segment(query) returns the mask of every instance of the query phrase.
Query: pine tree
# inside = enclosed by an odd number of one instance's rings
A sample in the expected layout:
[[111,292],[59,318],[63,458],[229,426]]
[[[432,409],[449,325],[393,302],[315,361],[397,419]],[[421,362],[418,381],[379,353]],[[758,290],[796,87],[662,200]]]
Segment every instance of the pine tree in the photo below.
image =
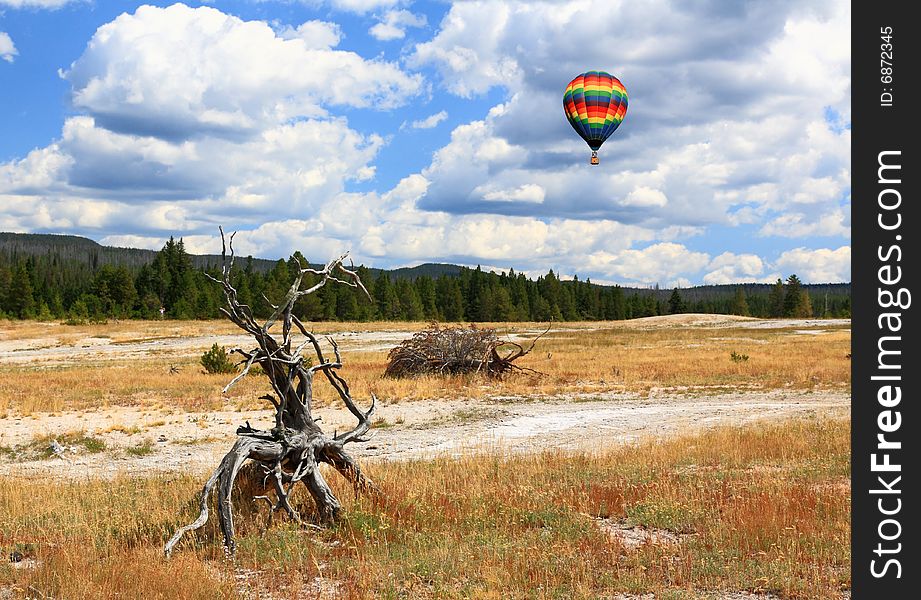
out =
[[788,317],[795,317],[800,312],[803,301],[802,297],[804,293],[801,282],[795,274],[791,274],[787,279],[783,307],[783,316]]
[[668,308],[669,314],[679,314],[686,311],[686,306],[677,287],[674,288],[668,301]]
[[449,322],[458,322],[463,320],[464,314],[464,303],[459,281],[456,279],[442,275],[438,280],[436,286],[436,293],[438,309],[443,319]]
[[794,310],[793,316],[797,318],[813,318],[813,309],[810,296],[808,292],[802,289],[799,301]]
[[528,286],[529,282],[524,274],[515,274],[514,269],[509,269],[509,281],[511,300],[514,306],[515,316],[515,320],[520,321],[525,321],[531,319],[530,298],[528,292]]
[[604,314],[604,319],[622,320],[627,318],[626,306],[626,302],[623,290],[620,286],[616,286],[605,295]]
[[742,316],[749,316],[750,314],[748,303],[742,286],[738,286],[730,306],[730,314]]
[[28,318],[32,316],[36,307],[31,280],[24,261],[13,272],[10,283],[5,304],[5,311],[17,318]]
[[[295,315],[303,320],[314,321],[323,319],[323,308],[321,299],[319,294],[314,293],[302,297],[298,300],[295,309]],[[317,283],[317,277],[310,273],[306,273],[302,282],[302,287],[307,290]],[[307,262],[305,258],[302,265],[306,266]],[[295,256],[300,255],[296,251]]]
[[536,321],[547,321],[554,318],[555,315],[553,310],[546,298],[541,295],[536,297],[536,301],[532,303],[533,316]]
[[497,287],[494,293],[494,313],[491,320],[502,322],[507,322],[513,320],[515,312],[514,306],[511,299],[511,295],[505,287]]
[[377,305],[378,314],[377,318],[383,320],[400,320],[402,315],[401,312],[400,302],[388,275],[382,272],[375,281],[374,286],[373,297]]
[[420,276],[414,282],[414,286],[422,304],[423,314],[423,318],[428,321],[435,321],[439,319],[439,314],[437,304],[437,296],[434,282],[429,276]]
[[424,319],[424,311],[422,302],[416,289],[406,278],[399,278],[394,286],[395,295],[398,300],[399,310],[398,318],[402,320],[417,321]]
[[358,301],[353,289],[348,289],[337,295],[336,304],[336,317],[341,321],[354,321],[359,320],[360,313]]
[[772,287],[769,297],[768,305],[769,311],[769,316],[775,318],[783,317],[784,315],[785,296],[783,280],[779,278]]
[[574,286],[570,285],[563,285],[560,282],[559,299],[559,307],[562,318],[568,321],[574,321],[579,319],[579,314],[576,307],[576,302],[574,296]]
[[[0,261],[0,319],[9,311],[7,304],[7,300],[9,296],[10,285],[12,277],[9,267],[2,261]],[[0,259],[2,259],[3,255],[0,255]]]

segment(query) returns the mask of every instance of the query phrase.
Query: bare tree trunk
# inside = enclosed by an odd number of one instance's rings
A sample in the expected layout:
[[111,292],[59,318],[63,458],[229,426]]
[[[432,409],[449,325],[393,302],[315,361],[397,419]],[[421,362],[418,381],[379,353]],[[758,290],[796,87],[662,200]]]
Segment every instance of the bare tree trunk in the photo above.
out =
[[[298,298],[315,292],[331,281],[360,289],[371,298],[354,270],[343,266],[347,253],[331,261],[321,270],[302,267],[282,302],[263,325],[256,321],[249,306],[240,303],[231,281],[234,259],[232,234],[227,242],[221,229],[223,248],[222,278],[213,280],[222,285],[227,305],[220,310],[234,323],[253,337],[256,343],[253,349],[233,348],[245,361],[243,369],[224,389],[224,393],[248,373],[252,365],[259,365],[271,383],[272,393],[262,397],[275,408],[274,427],[269,430],[254,429],[247,423],[237,429],[238,439],[203,487],[200,497],[200,514],[195,521],[178,529],[164,547],[165,556],[169,556],[183,535],[204,525],[208,518],[210,497],[217,490],[217,512],[226,547],[231,554],[235,549],[232,495],[238,473],[247,461],[255,463],[263,477],[264,488],[272,487],[274,501],[266,494],[254,498],[268,501],[270,514],[280,510],[299,523],[300,516],[290,503],[291,492],[298,483],[303,483],[316,505],[317,514],[323,523],[337,519],[342,507],[319,470],[319,463],[327,463],[348,480],[357,493],[375,492],[377,488],[345,450],[346,443],[363,440],[370,428],[370,419],[377,400],[372,394],[370,407],[363,411],[354,403],[347,382],[338,374],[342,362],[337,343],[328,337],[334,356],[332,360],[325,358],[319,341],[292,312]],[[321,372],[337,392],[342,401],[359,423],[351,430],[333,437],[325,435],[312,416],[313,377]],[[306,289],[301,289],[303,278],[307,273],[319,276],[319,282]],[[315,359],[315,364],[301,355],[306,349]],[[273,327],[280,327],[280,331],[270,332]]]

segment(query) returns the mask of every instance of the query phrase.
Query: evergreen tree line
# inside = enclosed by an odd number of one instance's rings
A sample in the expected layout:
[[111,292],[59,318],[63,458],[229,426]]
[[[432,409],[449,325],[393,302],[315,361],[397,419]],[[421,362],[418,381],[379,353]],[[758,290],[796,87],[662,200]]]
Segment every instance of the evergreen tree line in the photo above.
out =
[[[765,285],[711,286],[681,290],[638,289],[593,285],[589,279],[562,281],[552,270],[534,281],[513,270],[499,274],[461,267],[455,275],[400,277],[361,266],[357,271],[373,297],[370,302],[355,288],[327,284],[316,293],[301,299],[295,313],[304,320],[369,321],[373,320],[504,321],[531,321],[616,320],[686,312],[732,314],[760,317],[850,317],[849,285],[809,286],[826,290],[821,298],[813,298],[795,274],[767,289]],[[63,319],[73,321],[100,320],[108,318],[144,318],[207,319],[220,317],[219,308],[224,303],[220,287],[204,275],[220,276],[218,263],[196,266],[181,241],[171,238],[149,263],[138,266],[90,263],[55,252],[27,254],[0,250],[0,318]],[[232,279],[242,302],[249,305],[257,317],[268,317],[273,310],[271,302],[281,300],[301,266],[309,263],[299,251],[286,260],[279,260],[267,269],[252,258],[237,259]],[[304,285],[311,286],[316,276],[306,275]]]

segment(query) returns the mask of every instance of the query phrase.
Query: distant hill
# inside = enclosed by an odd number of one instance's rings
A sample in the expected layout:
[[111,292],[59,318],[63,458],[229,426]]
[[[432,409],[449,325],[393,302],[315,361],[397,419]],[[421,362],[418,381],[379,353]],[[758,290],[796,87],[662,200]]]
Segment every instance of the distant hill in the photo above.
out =
[[[770,284],[702,285],[678,291],[656,287],[637,288],[599,285],[576,279],[562,281],[552,271],[535,279],[450,264],[427,263],[413,267],[388,270],[363,267],[362,279],[372,294],[371,303],[348,286],[325,286],[301,306],[302,317],[313,320],[416,320],[523,321],[621,319],[688,312],[769,316],[850,316],[850,284],[784,285],[779,296]],[[66,318],[73,321],[119,317],[157,318],[162,310],[170,318],[217,318],[222,300],[219,288],[206,281],[200,271],[220,266],[220,255],[189,255],[178,241],[171,240],[159,251],[104,246],[80,236],[0,233],[0,318]],[[234,282],[256,315],[267,316],[272,312],[271,298],[281,298],[290,285],[291,275],[284,260],[237,257],[241,269]]]
[[[13,256],[42,256],[55,255],[80,262],[94,268],[105,265],[122,266],[134,269],[153,262],[158,251],[145,249],[104,246],[90,239],[78,236],[50,234],[27,234],[0,232],[0,252]],[[425,263],[414,267],[399,268],[387,271],[391,278],[404,278],[412,281],[421,276],[436,278],[442,275],[459,276],[462,266],[447,264]],[[189,254],[195,267],[199,269],[218,266],[221,262],[221,255],[201,255]],[[276,263],[277,259],[252,258],[253,270],[262,273],[268,272]],[[376,276],[384,270],[371,267],[370,271]],[[237,256],[237,260],[242,264],[249,258]],[[316,268],[323,265],[311,264]]]
[[[702,285],[679,289],[682,299],[688,302],[693,302],[709,300],[715,297],[729,296],[735,293],[738,288],[742,287],[747,296],[765,295],[770,293],[773,284],[761,283],[746,283],[740,284],[735,283],[731,284],[711,285]],[[815,302],[823,297],[827,293],[831,295],[850,295],[851,283],[822,283],[818,284],[804,284],[802,288],[809,292]],[[672,292],[672,288],[639,288],[623,287],[625,293],[636,293],[641,296],[652,295],[658,300],[667,300]]]
[[[13,256],[29,256],[56,255],[83,263],[94,269],[104,265],[124,266],[130,268],[138,268],[153,261],[158,251],[143,249],[104,246],[90,239],[78,236],[50,234],[27,234],[0,232],[0,252]],[[441,276],[458,277],[466,267],[452,264],[436,263],[424,263],[414,267],[406,267],[388,270],[370,267],[370,272],[376,277],[384,271],[393,279],[407,279],[411,281],[424,276],[436,279]],[[681,294],[686,301],[693,302],[731,295],[741,284],[703,285],[682,289]],[[826,293],[834,295],[849,295],[851,283],[826,283],[822,284],[807,284],[803,286],[815,299],[821,299]],[[635,293],[643,297],[651,295],[661,302],[668,299],[671,288],[627,287],[621,288],[628,294]],[[199,269],[220,266],[221,255],[190,255],[194,266]],[[275,265],[278,259],[252,258],[253,270],[265,274]],[[747,295],[768,294],[772,284],[746,283],[742,285]],[[238,257],[237,261],[246,261],[250,257]],[[323,265],[313,264],[317,268]]]

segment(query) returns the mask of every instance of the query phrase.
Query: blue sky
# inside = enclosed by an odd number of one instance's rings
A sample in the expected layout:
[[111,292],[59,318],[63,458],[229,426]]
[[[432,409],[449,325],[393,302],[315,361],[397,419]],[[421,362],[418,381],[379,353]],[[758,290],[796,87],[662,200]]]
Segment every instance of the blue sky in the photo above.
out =
[[[238,231],[239,251],[269,258],[284,257],[298,249],[317,262],[345,249],[366,265],[393,267],[436,261],[589,277],[598,282],[664,286],[772,280],[795,272],[806,282],[850,281],[850,13],[847,1],[751,2],[661,0],[642,2],[413,2],[409,0],[251,0],[173,3],[75,0],[0,0],[0,231],[80,234],[111,245],[159,248],[169,235],[182,236],[196,253],[218,251],[217,225]],[[605,69],[621,78],[631,98],[626,120],[600,150],[601,166],[588,165],[588,150],[561,113],[561,94],[572,77],[588,69]]]

